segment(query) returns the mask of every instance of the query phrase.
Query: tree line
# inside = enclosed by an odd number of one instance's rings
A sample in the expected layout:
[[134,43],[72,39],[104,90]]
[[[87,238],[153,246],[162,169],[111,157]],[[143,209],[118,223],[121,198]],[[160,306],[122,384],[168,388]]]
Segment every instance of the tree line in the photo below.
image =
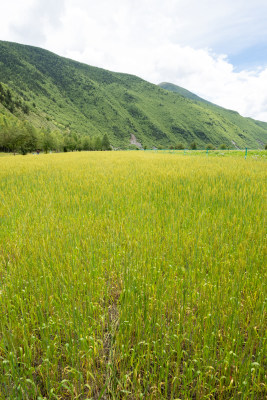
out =
[[49,152],[50,151],[64,151],[62,152],[87,150],[96,151],[94,150],[102,151],[111,150],[111,146],[107,135],[93,137],[85,136],[81,136],[74,133],[67,132],[63,133],[59,131],[53,131],[49,129],[38,129],[32,126],[28,121],[10,120],[4,116],[0,120],[0,151],[5,152],[10,152],[24,154],[37,151]]

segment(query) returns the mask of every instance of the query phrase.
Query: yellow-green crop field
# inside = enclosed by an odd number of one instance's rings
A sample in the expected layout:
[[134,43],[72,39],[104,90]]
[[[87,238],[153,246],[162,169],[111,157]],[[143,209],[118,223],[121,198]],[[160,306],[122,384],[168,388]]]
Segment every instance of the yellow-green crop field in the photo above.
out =
[[208,157],[201,155],[166,154],[143,152],[84,152],[74,153],[1,157],[0,162],[0,313],[0,400],[75,399],[111,400],[206,399],[266,399],[266,283],[265,210],[266,160],[255,157]]

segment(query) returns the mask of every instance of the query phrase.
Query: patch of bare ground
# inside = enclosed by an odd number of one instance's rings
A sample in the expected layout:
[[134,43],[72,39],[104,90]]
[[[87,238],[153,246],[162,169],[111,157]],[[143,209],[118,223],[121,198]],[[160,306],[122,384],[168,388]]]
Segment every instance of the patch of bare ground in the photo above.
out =
[[143,148],[141,143],[137,141],[137,139],[135,135],[133,134],[131,134],[130,143],[131,144],[136,146],[140,149],[141,149]]
[[239,148],[236,143],[236,142],[232,140],[233,141],[231,141],[233,145],[234,145],[237,150],[239,150]]

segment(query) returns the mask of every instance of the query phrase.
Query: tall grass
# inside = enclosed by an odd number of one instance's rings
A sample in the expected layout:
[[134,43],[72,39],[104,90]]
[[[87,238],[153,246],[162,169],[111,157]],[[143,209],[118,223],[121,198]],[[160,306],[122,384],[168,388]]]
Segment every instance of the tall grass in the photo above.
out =
[[1,203],[0,292],[0,399],[7,399],[202,399],[263,399],[266,394],[266,338],[265,334],[266,274],[264,208],[266,161],[258,159],[225,158],[137,152],[105,152],[6,157],[0,160]]

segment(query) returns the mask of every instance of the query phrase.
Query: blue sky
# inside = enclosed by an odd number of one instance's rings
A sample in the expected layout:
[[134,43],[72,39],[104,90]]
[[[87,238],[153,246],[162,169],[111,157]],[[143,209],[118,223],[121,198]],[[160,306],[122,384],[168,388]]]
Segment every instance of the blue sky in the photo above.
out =
[[266,67],[267,63],[267,37],[265,43],[256,43],[253,45],[245,48],[239,49],[232,53],[233,54],[229,53],[228,58],[230,63],[232,63],[237,71],[245,69],[254,69],[258,67],[262,68]]
[[114,0],[23,0],[10,0],[0,5],[2,18],[0,28],[0,39],[42,47],[64,56],[93,65],[116,71],[131,73],[157,84],[163,81],[168,81],[184,87],[205,98],[227,108],[236,110],[245,116],[267,121],[267,0]]

